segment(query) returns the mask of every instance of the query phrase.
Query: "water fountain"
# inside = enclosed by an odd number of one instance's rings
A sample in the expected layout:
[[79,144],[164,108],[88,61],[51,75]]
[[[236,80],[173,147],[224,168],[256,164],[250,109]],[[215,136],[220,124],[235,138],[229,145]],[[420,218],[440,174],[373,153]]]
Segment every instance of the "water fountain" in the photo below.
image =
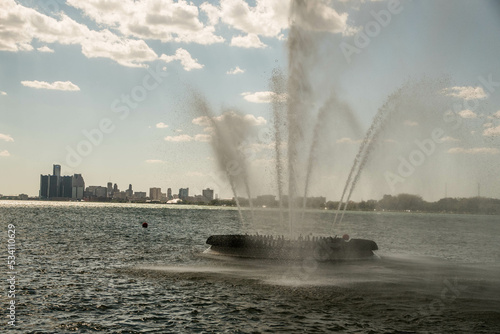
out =
[[[316,32],[300,23],[311,19],[318,10],[302,1],[292,1],[290,16],[290,28],[288,38],[288,77],[286,78],[280,69],[275,70],[270,81],[270,89],[273,93],[272,107],[273,111],[274,168],[279,207],[280,222],[284,222],[287,214],[289,237],[238,235],[212,235],[207,240],[212,253],[243,257],[290,260],[312,258],[323,261],[367,258],[373,256],[373,251],[379,249],[374,241],[361,239],[352,239],[347,235],[341,237],[296,237],[294,231],[297,224],[304,219],[306,203],[316,158],[318,144],[326,115],[332,112],[352,117],[352,113],[346,105],[342,103],[333,90],[318,111],[313,125],[309,121],[314,118],[312,111],[315,99],[309,73],[317,57]],[[238,208],[240,222],[244,221],[237,189],[243,189],[248,199],[253,221],[254,213],[247,164],[240,146],[247,138],[251,130],[230,113],[226,113],[224,122],[220,122],[221,116],[215,117],[204,97],[198,93],[194,93],[194,100],[197,108],[210,124],[212,131],[212,143],[220,168],[224,170]],[[348,202],[377,135],[377,130],[387,113],[380,113],[364,139],[345,186],[339,208],[346,193]],[[288,198],[285,205],[285,187]],[[234,173],[234,166],[238,166],[238,172]],[[299,161],[306,161],[305,167]]]

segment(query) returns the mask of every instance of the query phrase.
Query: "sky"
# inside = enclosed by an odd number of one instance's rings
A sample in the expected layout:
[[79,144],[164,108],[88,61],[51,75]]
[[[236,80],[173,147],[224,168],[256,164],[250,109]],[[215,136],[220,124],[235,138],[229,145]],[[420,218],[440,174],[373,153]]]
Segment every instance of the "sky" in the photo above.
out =
[[[275,102],[298,100],[301,128],[296,159],[292,162],[302,173],[299,189],[304,187],[307,166],[312,166],[308,194],[338,201],[365,134],[378,114],[389,115],[383,121],[352,195],[353,200],[379,199],[385,194],[414,193],[428,200],[450,197],[484,196],[500,198],[500,68],[498,58],[500,51],[500,4],[496,1],[369,1],[311,0],[304,3],[281,0],[217,0],[213,1],[153,0],[65,0],[0,0],[0,194],[38,196],[40,174],[52,174],[52,164],[62,164],[62,175],[82,174],[87,186],[114,183],[123,191],[132,183],[134,191],[148,191],[150,187],[172,188],[175,194],[179,188],[190,187],[190,195],[201,194],[202,189],[211,188],[224,199],[233,196],[226,172],[222,171],[217,124],[243,131],[233,142],[243,152],[252,196],[277,193],[275,146]],[[283,73],[286,90],[281,93],[272,88],[273,73]],[[300,85],[293,87],[285,78],[298,78]],[[279,149],[287,153],[287,140],[283,140]]]

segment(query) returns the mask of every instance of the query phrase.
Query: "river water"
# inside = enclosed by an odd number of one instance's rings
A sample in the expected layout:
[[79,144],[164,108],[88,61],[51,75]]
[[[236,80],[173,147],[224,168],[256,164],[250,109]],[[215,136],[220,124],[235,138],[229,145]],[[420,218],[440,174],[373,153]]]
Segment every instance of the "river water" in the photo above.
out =
[[[253,222],[249,211],[243,212],[247,222],[241,224],[235,209],[160,205],[0,201],[2,260],[1,327],[19,333],[301,333],[500,333],[500,216],[458,215],[407,213],[347,213],[342,225],[334,227],[336,233],[374,240],[379,245],[378,258],[374,260],[327,264],[311,260],[289,263],[210,257],[203,254],[206,238],[212,234],[255,233],[281,235],[289,228],[280,224],[278,211],[270,209],[257,211]],[[304,223],[294,228],[301,234],[330,235],[334,213],[330,211],[307,211]],[[15,298],[9,298],[7,256],[8,224],[15,226],[16,286]],[[8,325],[8,302],[15,300],[15,326]],[[148,222],[149,228],[141,228],[141,222]]]

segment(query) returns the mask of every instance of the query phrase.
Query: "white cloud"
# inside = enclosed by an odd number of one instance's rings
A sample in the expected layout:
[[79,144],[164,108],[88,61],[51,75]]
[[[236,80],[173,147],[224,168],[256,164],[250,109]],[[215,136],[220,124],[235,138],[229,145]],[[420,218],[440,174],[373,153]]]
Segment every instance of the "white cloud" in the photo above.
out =
[[455,154],[491,154],[491,155],[500,153],[500,150],[496,148],[481,147],[479,148],[471,148],[469,149],[457,147],[458,148],[452,148],[448,150],[448,153]]
[[173,136],[168,136],[164,138],[166,140],[164,141],[175,142],[188,142],[193,140],[193,137],[189,136],[191,135],[184,134],[183,135]]
[[295,7],[292,13],[291,21],[305,29],[316,31],[319,31],[335,33],[345,33],[349,34],[354,32],[346,26],[348,15],[347,13],[340,14],[330,7],[328,1],[304,1],[298,2],[298,1],[294,3]]
[[59,21],[53,18],[42,14],[32,9],[18,4],[12,0],[5,0],[0,3],[0,25],[2,28],[2,37],[0,41],[0,50],[16,52],[19,51],[30,51],[34,49],[31,43],[35,38],[43,42],[58,42],[62,44],[76,44],[88,29],[87,27],[79,24],[63,14],[59,14]]
[[205,2],[201,4],[200,9],[207,15],[210,25],[214,26],[215,25],[219,23],[220,18],[220,14],[219,9],[215,6],[207,2]]
[[200,118],[193,119],[192,123],[203,127],[203,132],[204,132],[210,135],[216,135],[216,131],[214,127],[213,128],[214,122],[220,122],[220,120],[211,119],[208,117],[198,117]]
[[194,136],[194,140],[200,142],[209,142],[211,139],[211,135],[203,134],[198,134]]
[[360,140],[354,140],[350,138],[346,137],[344,137],[337,140],[336,139],[336,143],[343,144],[357,144],[363,142]]
[[69,81],[58,81],[51,83],[46,82],[42,81],[38,81],[34,80],[36,81],[21,81],[21,84],[24,86],[37,89],[60,90],[63,91],[78,91],[81,89],[76,85],[74,84]]
[[245,132],[251,127],[264,125],[267,124],[267,120],[261,116],[257,117],[251,114],[242,115],[232,111],[228,111],[218,116],[210,118],[207,116],[201,116],[192,120],[192,123],[201,126],[206,134],[200,134],[195,136],[193,140],[206,142],[211,141],[213,137],[217,135],[217,133],[214,128],[214,125],[219,124],[226,128],[230,128],[234,131],[240,131]]
[[132,67],[148,67],[143,63],[155,60],[158,58],[155,52],[142,40],[128,39],[119,37],[107,30],[99,32],[91,32],[90,37],[85,39],[81,42],[82,52],[87,58],[96,58],[100,57],[112,59],[123,66]]
[[168,128],[168,125],[162,122],[159,122],[161,123],[157,123],[156,126],[155,124],[156,128],[162,128],[160,129],[167,128]]
[[0,4],[0,28],[1,26],[0,50],[13,52],[24,51],[30,51],[34,49],[31,44],[34,39],[46,43],[58,43],[64,45],[80,45],[83,53],[87,58],[103,57],[111,59],[124,66],[135,67],[145,67],[145,62],[157,59],[157,55],[143,40],[129,39],[125,37],[120,37],[106,29],[98,31],[91,30],[86,26],[75,21],[63,13],[58,14],[57,19],[40,13],[33,9],[18,4],[13,0],[3,0]]
[[6,92],[2,91],[0,91],[0,96],[5,96],[8,94]]
[[[224,113],[221,115],[211,118],[213,122],[224,122],[229,119],[240,119],[245,123],[250,126],[258,126],[267,124],[267,120],[261,116],[257,117],[251,114],[242,115],[238,114],[233,111],[229,111]],[[201,116],[192,120],[192,123],[198,125],[205,127],[209,127],[212,126],[212,122],[210,120],[207,116]]]
[[88,17],[92,19],[99,24],[111,26],[116,28],[122,16],[133,9],[128,1],[124,1],[110,0],[106,1],[92,0],[85,1],[67,0],[67,4],[81,10]]
[[267,47],[267,45],[261,42],[259,38],[256,34],[249,34],[245,36],[236,36],[232,38],[231,42],[231,46],[233,46],[245,48],[263,48]]
[[445,136],[440,139],[441,142],[458,142],[461,140],[452,137],[450,136]]
[[201,116],[192,120],[192,122],[193,124],[205,127],[211,126],[210,118],[207,116]]
[[2,150],[4,151],[0,151],[0,157],[9,157],[10,155],[10,153],[6,150]]
[[40,52],[48,53],[52,53],[55,51],[47,46],[43,46],[36,49]]
[[285,95],[281,96],[279,96],[275,93],[271,91],[263,91],[261,92],[255,92],[253,93],[249,92],[245,92],[241,94],[244,98],[246,100],[249,102],[256,103],[269,103],[273,102],[273,99],[278,99],[279,101],[283,101],[287,100]]
[[347,37],[356,35],[358,33],[363,29],[363,26],[355,26],[345,25],[344,29],[342,33],[343,36],[347,36]]
[[162,164],[166,162],[162,160],[150,159],[145,161],[145,162],[149,164]]
[[487,122],[489,123],[484,123],[483,126],[485,128],[493,127],[495,125],[491,122]]
[[[219,6],[218,13],[215,7],[208,7],[207,14],[212,22],[220,20],[230,26],[247,34],[253,34],[268,37],[283,38],[282,32],[289,27],[289,17],[291,1],[277,0],[266,0],[256,1],[256,5],[252,7],[245,0],[221,0]],[[353,29],[346,28],[347,13],[341,14],[337,13],[333,8],[329,6],[330,1],[304,1],[295,3],[294,14],[291,21],[305,29],[317,31],[326,31],[336,33],[346,32],[351,33]]]
[[477,114],[472,111],[468,109],[464,110],[463,110],[458,113],[462,118],[469,118],[467,119],[477,118]]
[[251,114],[247,114],[243,116],[243,118],[247,124],[254,126],[258,126],[267,124],[267,120],[264,118],[260,116],[259,117],[255,117],[255,116]]
[[206,134],[198,134],[194,136],[191,136],[186,134],[182,134],[182,135],[173,136],[169,136],[165,137],[165,141],[174,142],[189,142],[193,141],[200,142],[207,142],[211,140],[211,136]]
[[486,136],[500,136],[500,125],[496,127],[491,127],[484,130],[483,135]]
[[190,71],[194,69],[200,69],[204,67],[205,66],[198,63],[197,64],[197,59],[193,59],[187,50],[186,50],[182,48],[178,48],[174,56],[168,56],[164,54],[161,55],[160,59],[168,63],[172,61],[178,60],[182,63],[181,64],[186,71]]
[[500,118],[500,110],[498,111],[492,115],[495,116],[493,117]]
[[405,120],[407,121],[404,121],[404,125],[407,126],[411,127],[418,126],[418,122],[413,121],[409,120]]
[[209,16],[210,25],[205,26],[199,19],[199,10],[197,6],[184,0],[175,1],[171,0],[140,1],[128,0],[90,0],[86,1],[68,0],[68,4],[83,11],[89,17],[99,24],[107,26],[120,31],[122,35],[143,39],[158,40],[165,42],[196,43],[206,45],[223,42],[223,38],[214,34],[215,29],[213,25],[217,22],[217,13],[212,5],[204,5],[200,8]]
[[447,88],[443,90],[444,95],[451,96],[461,98],[467,100],[479,99],[483,99],[487,97],[487,96],[482,87],[478,86],[479,87],[465,86],[460,87],[458,86],[454,86],[456,87]]
[[[248,34],[254,34],[269,37],[276,37],[280,34],[282,30],[288,28],[288,17],[290,1],[276,0],[257,1],[255,6],[251,8],[245,0],[220,0],[218,17],[225,23],[232,27]],[[217,16],[213,12],[212,17]]]
[[2,134],[0,132],[0,140],[3,140],[7,142],[14,142],[14,140],[10,135]]
[[233,75],[241,73],[245,73],[245,70],[242,69],[238,66],[234,67],[236,68],[230,70],[226,72],[226,74]]

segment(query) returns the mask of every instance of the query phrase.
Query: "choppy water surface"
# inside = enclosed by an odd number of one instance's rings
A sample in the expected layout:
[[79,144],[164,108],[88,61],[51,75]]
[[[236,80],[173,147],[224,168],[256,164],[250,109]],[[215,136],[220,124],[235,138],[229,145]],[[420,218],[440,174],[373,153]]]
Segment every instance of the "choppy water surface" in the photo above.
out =
[[[500,216],[379,213],[348,213],[338,233],[348,232],[352,237],[373,239],[378,243],[380,260],[320,265],[313,260],[289,264],[202,256],[206,238],[212,234],[253,232],[283,234],[287,227],[279,225],[277,212],[272,210],[258,211],[256,223],[240,225],[237,212],[232,209],[150,205],[122,205],[76,203],[4,202],[0,203],[1,243],[6,245],[8,223],[15,224],[18,289],[16,296],[16,329],[9,329],[21,333],[107,332],[116,333],[239,333],[275,332],[408,333],[500,333]],[[306,222],[300,228],[301,233],[329,234],[334,212],[312,211],[306,214]],[[4,246],[2,261],[1,328],[7,328],[7,291],[6,274],[7,252]],[[142,221],[149,222],[149,229],[141,228]]]

